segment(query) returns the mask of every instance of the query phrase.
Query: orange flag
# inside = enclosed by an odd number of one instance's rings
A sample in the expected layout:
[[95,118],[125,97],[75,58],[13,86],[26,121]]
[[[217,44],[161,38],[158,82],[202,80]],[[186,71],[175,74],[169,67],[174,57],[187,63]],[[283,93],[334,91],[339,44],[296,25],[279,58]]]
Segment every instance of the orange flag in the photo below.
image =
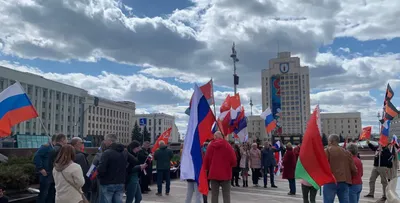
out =
[[362,132],[360,136],[359,140],[369,140],[371,135],[372,126],[366,126],[368,127],[364,127],[362,130]]
[[167,146],[168,142],[168,141],[171,135],[172,127],[171,127],[166,130],[166,131],[161,134],[155,143],[152,149],[152,153],[154,153],[159,147],[159,143],[160,141],[164,141],[164,142]]

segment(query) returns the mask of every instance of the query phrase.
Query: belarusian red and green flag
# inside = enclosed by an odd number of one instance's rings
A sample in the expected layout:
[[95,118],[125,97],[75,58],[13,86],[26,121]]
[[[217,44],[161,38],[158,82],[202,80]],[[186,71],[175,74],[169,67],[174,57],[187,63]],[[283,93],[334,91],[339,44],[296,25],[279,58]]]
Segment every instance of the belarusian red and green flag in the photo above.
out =
[[314,188],[319,189],[323,185],[328,183],[332,183],[336,182],[335,178],[332,173],[330,167],[328,160],[326,156],[322,142],[321,133],[320,112],[318,104],[308,122],[306,131],[304,135],[301,147],[299,158],[297,162],[295,173],[295,179],[302,179],[313,185]]

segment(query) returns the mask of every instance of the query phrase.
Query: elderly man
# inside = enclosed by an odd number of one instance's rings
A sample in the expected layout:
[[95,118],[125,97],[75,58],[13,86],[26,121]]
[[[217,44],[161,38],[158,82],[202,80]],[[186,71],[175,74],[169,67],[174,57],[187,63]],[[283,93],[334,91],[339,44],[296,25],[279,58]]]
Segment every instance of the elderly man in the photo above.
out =
[[337,195],[340,202],[343,203],[349,203],[349,187],[352,183],[352,176],[357,176],[357,169],[350,153],[338,145],[340,141],[339,135],[333,134],[329,136],[328,141],[329,145],[325,150],[325,152],[329,162],[331,170],[337,182],[338,183],[329,183],[324,185],[323,190],[323,197],[324,203],[334,203],[335,197]]
[[237,160],[236,155],[233,149],[227,141],[222,136],[221,132],[217,131],[214,135],[214,139],[208,147],[205,156],[203,165],[206,171],[208,171],[208,179],[210,180],[211,184],[212,197],[211,200],[212,203],[218,203],[219,191],[220,186],[222,189],[223,203],[230,203],[230,190],[231,188],[230,181],[232,177],[232,168],[237,165]]
[[269,142],[265,142],[264,144],[264,148],[261,152],[261,163],[264,179],[264,188],[267,188],[267,177],[269,172],[270,177],[270,181],[272,189],[273,188],[277,188],[274,181],[274,169],[277,165],[274,153],[280,150],[281,149],[275,149],[270,146]]
[[91,182],[89,178],[86,175],[90,167],[89,163],[87,159],[88,154],[84,153],[84,144],[82,139],[78,137],[74,137],[73,139],[72,137],[70,144],[74,147],[75,151],[75,158],[74,162],[80,165],[82,169],[82,171],[84,175],[85,180],[85,184],[82,188],[83,191],[85,195],[89,200],[90,198],[89,194]]
[[170,163],[173,157],[173,153],[172,150],[168,149],[164,141],[160,141],[159,144],[159,148],[154,154],[154,160],[156,161],[157,179],[157,191],[156,195],[158,196],[162,196],[162,183],[165,177],[166,187],[166,195],[169,195],[170,191]]

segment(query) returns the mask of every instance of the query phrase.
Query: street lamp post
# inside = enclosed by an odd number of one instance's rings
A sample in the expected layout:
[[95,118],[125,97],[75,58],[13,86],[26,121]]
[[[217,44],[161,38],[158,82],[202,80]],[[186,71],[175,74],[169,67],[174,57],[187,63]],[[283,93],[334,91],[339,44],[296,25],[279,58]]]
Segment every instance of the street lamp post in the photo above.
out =
[[379,111],[377,114],[378,121],[379,125],[378,123],[379,131],[380,133],[381,131],[381,121],[380,120],[381,116]]
[[250,103],[251,111],[251,117],[253,115],[252,110],[253,105],[252,100],[253,99],[250,99]]
[[239,76],[237,76],[236,71],[236,63],[240,61],[239,60],[237,57],[237,53],[235,49],[235,43],[233,43],[232,50],[232,54],[229,56],[231,57],[233,61],[234,71],[234,93],[236,96],[237,90],[237,86],[239,83]]

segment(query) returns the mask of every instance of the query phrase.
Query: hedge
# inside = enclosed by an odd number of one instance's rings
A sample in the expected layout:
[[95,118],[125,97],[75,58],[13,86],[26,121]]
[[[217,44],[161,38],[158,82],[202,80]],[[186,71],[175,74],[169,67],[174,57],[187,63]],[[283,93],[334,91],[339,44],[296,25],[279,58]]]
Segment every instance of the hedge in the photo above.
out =
[[0,163],[0,183],[6,186],[7,190],[13,190],[20,191],[24,190],[28,188],[30,184],[34,183],[36,180],[35,167],[33,163],[32,157],[24,157],[18,158],[14,157],[9,159],[7,163]]

